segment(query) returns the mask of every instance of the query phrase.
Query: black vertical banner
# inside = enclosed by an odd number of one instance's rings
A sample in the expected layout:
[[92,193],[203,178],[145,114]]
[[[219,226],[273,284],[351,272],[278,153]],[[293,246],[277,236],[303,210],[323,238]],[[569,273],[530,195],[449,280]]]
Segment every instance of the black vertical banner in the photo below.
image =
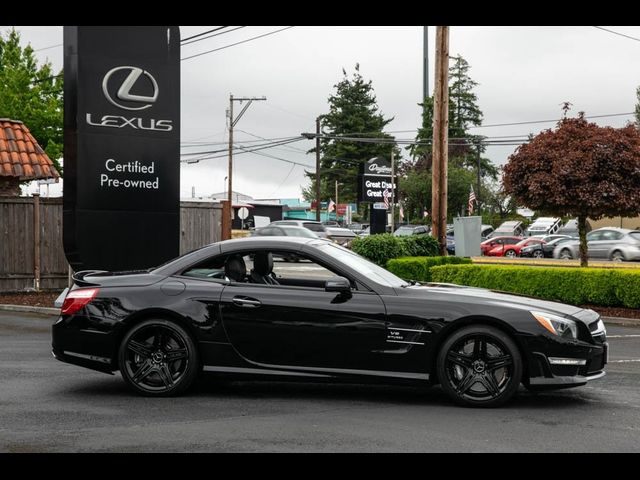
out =
[[67,258],[73,269],[129,270],[153,267],[179,255],[180,223],[179,197],[180,175],[180,34],[177,26],[135,26],[93,27],[73,26],[64,28],[64,70],[65,90],[64,135],[64,247]]

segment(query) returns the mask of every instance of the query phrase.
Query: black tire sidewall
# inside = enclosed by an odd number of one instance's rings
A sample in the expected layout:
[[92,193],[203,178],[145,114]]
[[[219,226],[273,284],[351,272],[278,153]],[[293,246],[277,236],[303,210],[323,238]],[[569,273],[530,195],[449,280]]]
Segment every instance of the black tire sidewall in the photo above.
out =
[[[521,381],[523,372],[523,368],[522,357],[517,346],[510,336],[500,329],[486,325],[472,325],[459,329],[446,338],[439,351],[437,358],[437,372],[442,388],[453,401],[460,405],[474,407],[483,407],[488,408],[500,406],[512,398],[517,391]],[[450,348],[459,340],[464,337],[473,334],[481,334],[495,337],[508,349],[508,353],[513,357],[513,363],[512,374],[507,387],[498,397],[488,400],[476,401],[459,396],[449,381],[445,366],[446,362],[446,356]]]
[[[198,354],[196,346],[190,334],[181,326],[173,321],[162,319],[149,319],[135,325],[125,334],[120,344],[118,352],[118,359],[121,374],[126,384],[134,391],[145,396],[159,397],[174,396],[184,392],[192,385],[200,370]],[[142,388],[132,381],[125,367],[126,357],[126,346],[129,340],[140,330],[155,325],[159,325],[171,329],[182,337],[188,352],[188,364],[187,369],[181,379],[171,388],[167,390],[159,392],[150,391]]]

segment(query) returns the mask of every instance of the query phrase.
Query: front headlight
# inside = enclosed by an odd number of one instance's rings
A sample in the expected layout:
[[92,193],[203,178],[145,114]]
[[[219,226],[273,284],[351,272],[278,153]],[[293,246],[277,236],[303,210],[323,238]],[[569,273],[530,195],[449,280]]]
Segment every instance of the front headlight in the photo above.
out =
[[577,326],[575,322],[566,318],[548,313],[534,311],[530,312],[537,321],[546,329],[555,335],[565,338],[577,339]]

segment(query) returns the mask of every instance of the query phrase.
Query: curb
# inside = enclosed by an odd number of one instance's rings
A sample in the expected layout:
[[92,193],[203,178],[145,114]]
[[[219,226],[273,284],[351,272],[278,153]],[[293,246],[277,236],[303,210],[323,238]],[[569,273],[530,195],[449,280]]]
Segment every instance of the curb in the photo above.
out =
[[605,325],[616,325],[623,326],[640,327],[640,319],[635,319],[620,317],[609,317],[601,316],[602,320],[604,321]]
[[33,306],[15,305],[0,305],[0,311],[18,312],[29,313],[34,313],[44,315],[60,315],[60,308],[40,307]]

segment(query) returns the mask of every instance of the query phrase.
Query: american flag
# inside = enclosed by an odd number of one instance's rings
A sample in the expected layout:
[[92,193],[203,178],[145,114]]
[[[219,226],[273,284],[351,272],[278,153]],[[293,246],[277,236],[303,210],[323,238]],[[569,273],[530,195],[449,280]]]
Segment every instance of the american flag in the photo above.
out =
[[383,191],[384,203],[387,210],[389,209],[391,193],[388,189],[386,189]]
[[468,202],[468,215],[472,215],[474,208],[473,204],[476,200],[476,196],[472,185],[470,188],[470,192]]

